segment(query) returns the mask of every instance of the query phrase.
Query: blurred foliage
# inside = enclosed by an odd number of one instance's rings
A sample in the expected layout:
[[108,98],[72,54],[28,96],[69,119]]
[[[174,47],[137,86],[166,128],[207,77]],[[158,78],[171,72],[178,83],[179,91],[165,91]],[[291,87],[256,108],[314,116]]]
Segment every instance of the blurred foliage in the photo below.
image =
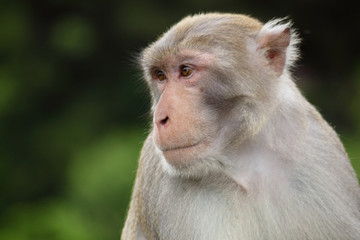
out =
[[307,97],[336,129],[343,140],[356,170],[360,172],[360,53],[358,44],[360,36],[355,34],[358,20],[356,7],[343,1],[296,1],[204,0],[173,2],[166,1],[124,0],[85,1],[79,0],[51,0],[13,1],[0,0],[0,218],[0,239],[67,239],[119,239],[120,233],[128,205],[140,149],[146,135],[148,118],[149,97],[133,61],[139,51],[174,23],[186,15],[200,12],[217,11],[248,13],[264,21],[277,17],[291,16],[304,41],[301,47],[303,57],[294,73],[298,84]]

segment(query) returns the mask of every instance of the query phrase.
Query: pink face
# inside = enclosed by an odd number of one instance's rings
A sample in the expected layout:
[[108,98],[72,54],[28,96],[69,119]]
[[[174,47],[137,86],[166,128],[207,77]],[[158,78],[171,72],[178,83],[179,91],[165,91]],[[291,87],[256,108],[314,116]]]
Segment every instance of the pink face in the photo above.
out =
[[175,166],[186,164],[205,153],[214,134],[214,127],[211,127],[212,118],[210,112],[204,107],[203,96],[203,90],[209,77],[209,67],[214,65],[215,57],[210,54],[197,51],[185,50],[175,55],[167,57],[163,61],[161,67],[154,67],[151,72],[153,80],[161,94],[160,98],[155,107],[154,116],[154,141],[156,145],[162,152],[168,163]]

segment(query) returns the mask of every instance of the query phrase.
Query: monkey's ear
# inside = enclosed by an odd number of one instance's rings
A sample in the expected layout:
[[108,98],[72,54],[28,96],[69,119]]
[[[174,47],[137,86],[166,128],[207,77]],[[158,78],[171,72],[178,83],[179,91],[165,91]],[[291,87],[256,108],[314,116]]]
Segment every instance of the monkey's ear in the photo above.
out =
[[291,23],[280,23],[284,20],[278,19],[266,23],[262,28],[257,35],[256,39],[257,45],[257,49],[266,59],[268,64],[274,71],[279,77],[284,71],[284,69],[289,69],[292,65],[294,61],[298,58],[298,51],[296,46],[299,41],[296,34],[291,29]]

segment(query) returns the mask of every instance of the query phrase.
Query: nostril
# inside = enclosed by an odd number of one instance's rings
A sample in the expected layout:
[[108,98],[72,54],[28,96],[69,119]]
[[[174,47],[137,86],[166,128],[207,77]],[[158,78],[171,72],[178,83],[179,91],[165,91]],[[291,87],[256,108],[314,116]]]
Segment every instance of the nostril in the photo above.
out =
[[165,125],[167,122],[169,118],[167,117],[163,119],[160,121],[161,126],[162,125]]

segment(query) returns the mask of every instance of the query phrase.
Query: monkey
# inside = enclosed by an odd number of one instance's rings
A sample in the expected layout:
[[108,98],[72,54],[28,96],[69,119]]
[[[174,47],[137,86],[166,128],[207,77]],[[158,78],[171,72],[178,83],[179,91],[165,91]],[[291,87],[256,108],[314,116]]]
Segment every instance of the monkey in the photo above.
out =
[[185,17],[140,53],[139,62],[151,95],[151,127],[142,149],[130,205],[121,237],[122,240],[144,239],[151,240],[207,240],[211,239],[228,240],[326,240],[351,240],[360,239],[360,190],[358,181],[345,150],[336,133],[313,106],[303,96],[293,80],[292,71],[299,56],[300,37],[289,19],[274,19],[264,23],[247,15],[227,13],[201,13]]

